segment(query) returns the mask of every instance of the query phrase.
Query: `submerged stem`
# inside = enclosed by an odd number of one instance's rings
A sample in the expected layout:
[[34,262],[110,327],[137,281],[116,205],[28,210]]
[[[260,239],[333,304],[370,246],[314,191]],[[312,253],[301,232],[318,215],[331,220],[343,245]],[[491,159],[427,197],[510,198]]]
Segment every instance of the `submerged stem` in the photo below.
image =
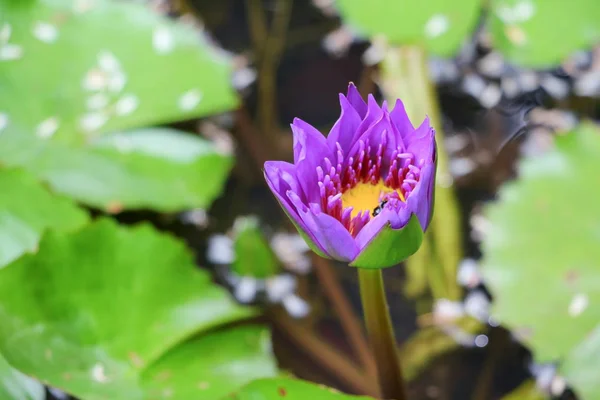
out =
[[381,269],[364,269],[358,268],[360,292],[365,322],[371,346],[376,362],[378,379],[382,398],[387,399],[406,400],[403,377],[393,328],[386,298]]

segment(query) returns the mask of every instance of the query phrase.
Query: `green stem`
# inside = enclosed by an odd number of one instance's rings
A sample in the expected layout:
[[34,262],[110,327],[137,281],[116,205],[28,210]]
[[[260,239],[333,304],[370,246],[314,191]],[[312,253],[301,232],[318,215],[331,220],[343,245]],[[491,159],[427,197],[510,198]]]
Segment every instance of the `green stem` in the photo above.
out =
[[364,316],[370,343],[375,358],[381,397],[385,399],[407,400],[406,395],[397,346],[387,303],[381,269],[358,269],[360,292]]
[[[456,281],[457,266],[462,258],[462,243],[460,213],[457,200],[452,188],[447,182],[453,182],[448,169],[448,156],[443,145],[444,136],[442,130],[441,115],[434,87],[429,78],[426,53],[420,46],[405,46],[395,47],[391,46],[386,49],[381,68],[380,80],[389,104],[394,104],[397,98],[401,98],[411,119],[415,124],[420,123],[425,115],[429,115],[431,123],[436,128],[436,138],[438,145],[438,163],[434,215],[425,239],[430,243],[429,251],[437,256],[432,261],[439,264],[430,274],[430,278],[437,273],[436,282],[444,282],[444,297],[455,301],[461,297],[461,290]],[[407,262],[419,262],[419,257],[412,257]],[[420,268],[431,268],[431,265],[421,265]],[[418,251],[426,251],[423,247]],[[439,296],[440,292],[433,295]]]

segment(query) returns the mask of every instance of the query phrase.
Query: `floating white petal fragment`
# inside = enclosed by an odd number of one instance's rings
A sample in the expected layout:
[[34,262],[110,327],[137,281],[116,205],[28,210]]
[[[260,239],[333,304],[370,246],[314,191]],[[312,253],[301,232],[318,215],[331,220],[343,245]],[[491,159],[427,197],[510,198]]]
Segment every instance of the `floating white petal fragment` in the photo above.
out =
[[203,95],[198,89],[191,89],[183,94],[179,99],[178,104],[180,109],[184,111],[190,111],[197,107],[202,99]]
[[39,40],[46,43],[53,43],[57,40],[59,32],[56,26],[46,22],[39,21],[34,24],[32,34]]
[[280,275],[270,278],[266,281],[266,289],[268,297],[271,302],[276,303],[280,302],[283,298],[293,292],[296,286],[296,279],[293,275],[283,274],[285,275]]
[[164,27],[157,27],[154,31],[152,40],[155,51],[159,54],[166,54],[172,51],[175,45],[174,38],[172,33],[169,28],[162,26]]
[[0,44],[3,44],[8,42],[11,36],[12,28],[10,24],[6,23],[2,25],[2,28],[0,28]]
[[98,363],[93,366],[91,373],[93,380],[94,380],[100,383],[105,383],[109,381],[108,377],[106,376],[104,367],[102,364]]
[[550,74],[546,74],[541,80],[541,85],[544,90],[550,95],[556,99],[562,99],[566,97],[569,93],[570,88],[567,82],[557,77]]
[[434,321],[439,324],[442,324],[454,321],[464,315],[463,303],[456,301],[452,301],[445,299],[438,299],[435,303],[433,309],[433,313]]
[[56,117],[52,117],[43,121],[37,126],[36,130],[36,134],[39,138],[46,139],[52,137],[57,130],[59,126],[59,121]]
[[113,73],[120,70],[121,68],[119,61],[113,53],[109,51],[102,51],[97,55],[98,60],[98,64],[102,70],[107,71],[105,72]]
[[532,18],[535,13],[535,6],[532,1],[524,0],[514,5],[513,10],[513,17],[519,22],[524,22]]
[[330,54],[336,57],[339,57],[347,53],[349,49],[355,38],[353,33],[347,26],[343,25],[338,29],[333,31],[326,35],[322,43],[323,48]]
[[89,70],[85,76],[82,85],[85,90],[90,91],[97,91],[104,90],[108,84],[108,77],[106,73],[100,70],[95,68],[96,69]]
[[485,80],[477,74],[467,74],[464,78],[462,84],[463,90],[468,94],[478,99],[486,86]]
[[124,88],[127,82],[127,78],[126,75],[119,71],[116,72],[111,74],[111,75],[108,82],[108,88],[111,92],[116,93],[117,93],[121,92]]
[[193,209],[185,212],[181,214],[181,221],[186,224],[191,224],[201,228],[206,228],[209,224],[209,215],[205,209],[197,208],[198,209]]
[[86,101],[86,105],[88,109],[94,111],[99,110],[104,108],[108,105],[110,100],[108,96],[102,93],[98,93],[89,97]]
[[587,295],[582,293],[577,293],[572,299],[568,309],[568,312],[571,317],[576,317],[582,314],[589,305],[589,300]]
[[233,248],[233,244],[232,239],[225,235],[212,235],[208,240],[208,247],[206,256],[209,262],[216,264],[231,264],[235,258],[235,254]]
[[84,115],[80,120],[80,126],[84,131],[88,132],[92,132],[97,130],[101,128],[108,121],[108,117],[105,113],[99,112],[93,112]]
[[304,300],[294,294],[290,294],[282,299],[282,304],[290,316],[294,318],[302,318],[308,315],[310,311],[310,307],[308,303]]
[[550,386],[550,391],[552,396],[557,397],[561,396],[565,390],[567,386],[567,382],[566,381],[563,377],[559,376],[554,376]]
[[1,132],[8,126],[9,120],[8,114],[0,112],[0,132]]
[[0,49],[0,61],[11,61],[20,59],[23,55],[23,50],[21,46],[12,44],[4,44]]
[[242,277],[237,284],[234,291],[234,295],[237,300],[242,303],[248,303],[254,300],[258,287],[256,279],[251,277]]
[[120,116],[124,116],[128,115],[132,113],[136,110],[139,105],[139,101],[138,97],[132,94],[128,94],[120,98],[115,105],[115,111],[116,115]]
[[449,25],[449,20],[447,16],[442,14],[436,14],[431,17],[427,22],[424,27],[425,35],[430,38],[434,38],[439,36],[443,34],[448,31]]

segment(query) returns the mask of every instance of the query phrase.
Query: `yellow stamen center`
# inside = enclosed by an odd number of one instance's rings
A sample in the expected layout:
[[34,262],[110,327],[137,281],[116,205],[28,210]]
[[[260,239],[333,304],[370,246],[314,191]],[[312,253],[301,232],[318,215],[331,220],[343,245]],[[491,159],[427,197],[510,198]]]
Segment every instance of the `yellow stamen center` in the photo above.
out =
[[371,214],[375,208],[380,204],[380,196],[383,194],[392,193],[396,191],[403,202],[405,200],[401,192],[385,186],[383,180],[381,180],[375,185],[368,183],[360,183],[354,187],[344,192],[341,197],[342,204],[343,208],[352,207],[351,217],[354,218],[360,211],[367,210]]

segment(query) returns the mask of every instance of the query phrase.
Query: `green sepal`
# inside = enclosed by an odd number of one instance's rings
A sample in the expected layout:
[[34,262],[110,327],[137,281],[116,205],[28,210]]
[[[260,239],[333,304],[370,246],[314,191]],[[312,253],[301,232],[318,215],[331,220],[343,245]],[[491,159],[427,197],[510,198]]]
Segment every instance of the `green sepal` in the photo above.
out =
[[267,278],[276,275],[280,269],[278,261],[269,244],[262,232],[256,219],[251,217],[236,220],[234,243],[235,259],[231,267],[234,272],[241,276],[249,276],[261,279]]
[[413,214],[407,225],[401,229],[392,229],[388,223],[358,255],[349,265],[355,267],[361,268],[378,269],[394,266],[405,260],[416,252],[421,245],[424,234],[417,217]]

